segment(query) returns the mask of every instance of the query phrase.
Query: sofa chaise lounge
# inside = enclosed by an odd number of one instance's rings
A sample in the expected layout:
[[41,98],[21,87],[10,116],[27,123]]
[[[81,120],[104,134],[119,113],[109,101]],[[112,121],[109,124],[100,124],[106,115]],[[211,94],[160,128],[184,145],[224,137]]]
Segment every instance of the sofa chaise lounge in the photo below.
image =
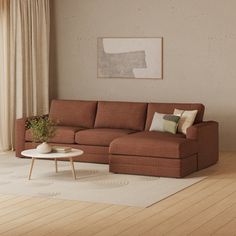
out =
[[[76,159],[82,162],[109,163],[109,171],[117,173],[137,174],[155,176],[178,177],[183,177],[191,173],[214,164],[218,161],[218,123],[214,121],[203,121],[204,108],[203,104],[189,103],[146,103],[130,102],[94,101],[57,100],[53,100],[50,108],[49,117],[60,122],[56,128],[56,135],[49,141],[53,145],[62,145],[82,149],[85,153]],[[173,134],[165,132],[149,131],[150,126],[155,112],[168,114],[172,114],[175,108],[185,110],[198,110],[194,124],[187,129],[186,135],[181,133]],[[16,119],[16,157],[22,157],[21,152],[26,149],[33,148],[38,144],[33,143],[31,131],[25,127],[27,118]]]

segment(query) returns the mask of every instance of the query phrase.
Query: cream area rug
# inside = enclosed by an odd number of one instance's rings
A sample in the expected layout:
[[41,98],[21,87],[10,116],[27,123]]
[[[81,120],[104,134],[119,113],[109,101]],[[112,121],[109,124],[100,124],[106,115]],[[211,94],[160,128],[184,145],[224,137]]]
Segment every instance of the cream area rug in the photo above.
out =
[[199,172],[182,179],[152,177],[133,175],[114,174],[108,172],[108,165],[84,163],[75,162],[75,166],[77,178],[76,180],[73,179],[70,162],[58,162],[58,173],[55,172],[54,161],[44,160],[35,160],[34,168],[32,174],[32,179],[28,181],[28,176],[31,160],[22,158],[16,158],[14,152],[10,152],[0,154],[0,193],[3,194],[29,195],[43,197],[94,202],[132,206],[141,207],[147,207],[196,183],[204,179],[207,176],[200,176]]

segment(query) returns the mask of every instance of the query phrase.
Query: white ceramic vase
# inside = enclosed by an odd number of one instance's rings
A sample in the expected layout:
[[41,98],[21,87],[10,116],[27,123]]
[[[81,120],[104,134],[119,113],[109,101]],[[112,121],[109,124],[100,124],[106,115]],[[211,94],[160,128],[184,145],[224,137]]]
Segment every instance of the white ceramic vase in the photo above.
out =
[[36,147],[37,152],[43,154],[50,153],[52,151],[52,147],[46,142],[44,142],[40,144]]

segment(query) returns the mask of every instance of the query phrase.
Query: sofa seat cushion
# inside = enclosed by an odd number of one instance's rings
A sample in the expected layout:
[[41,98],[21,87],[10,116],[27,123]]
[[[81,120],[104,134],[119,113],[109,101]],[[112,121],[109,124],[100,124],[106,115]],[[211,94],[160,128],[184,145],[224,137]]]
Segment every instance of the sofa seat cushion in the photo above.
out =
[[94,129],[90,129],[84,130],[77,132],[75,138],[75,142],[82,145],[86,145],[105,146],[109,146],[112,141],[117,138],[134,132],[133,130],[122,129],[118,129],[100,128],[96,128]]
[[119,138],[114,140],[111,144],[109,150],[110,154],[126,155],[139,156],[158,157],[177,158],[182,158],[187,157],[193,154],[197,153],[197,142],[193,140],[186,139],[185,135],[181,134],[173,134],[164,132],[152,131],[143,131],[145,132],[140,132]]
[[[49,140],[49,142],[56,143],[60,143],[71,144],[75,143],[75,133],[78,131],[84,129],[80,127],[76,127],[60,126],[56,126],[56,129],[55,136]],[[27,129],[25,135],[25,140],[28,141],[33,142],[32,133],[31,129]]]

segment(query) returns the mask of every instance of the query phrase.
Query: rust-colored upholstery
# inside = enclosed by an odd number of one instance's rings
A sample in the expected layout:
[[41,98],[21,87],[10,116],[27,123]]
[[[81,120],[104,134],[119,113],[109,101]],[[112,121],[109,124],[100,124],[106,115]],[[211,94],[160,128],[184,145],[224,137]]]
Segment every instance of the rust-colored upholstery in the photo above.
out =
[[122,102],[106,102],[102,101],[98,103],[97,113],[95,123],[95,128],[110,128],[123,129],[142,130],[144,129],[146,114],[147,104],[145,103]]
[[86,101],[64,100],[53,100],[51,104],[49,116],[50,118],[59,122],[58,125],[65,126],[71,126],[89,128],[93,128],[94,124],[97,106],[97,102],[95,101]]
[[[139,174],[156,176],[183,177],[193,172],[207,167],[216,163],[219,157],[218,123],[214,121],[203,122],[204,106],[196,103],[192,104],[180,103],[142,103],[126,102],[84,101],[52,100],[49,117],[59,121],[55,137],[48,142],[54,145],[59,145],[82,149],[84,154],[74,159],[80,161],[100,163],[109,163],[109,170],[116,173]],[[175,134],[153,131],[149,131],[150,126],[153,118],[154,112],[165,113],[173,113],[175,108],[185,110],[198,110],[194,125],[188,128],[186,135],[177,133]],[[21,157],[21,151],[32,148],[38,145],[32,142],[32,138],[31,131],[26,129],[26,118],[16,120],[16,132],[15,136],[16,144],[16,156]]]
[[204,111],[205,109],[203,105],[198,103],[192,103],[194,104],[186,103],[149,103],[148,106],[147,113],[147,117],[146,121],[145,130],[149,130],[153,117],[154,113],[156,112],[166,114],[173,114],[174,110],[174,109],[189,110],[199,110],[195,119],[195,123],[199,123],[202,122],[203,118]]
[[159,157],[176,158],[183,158],[197,153],[197,142],[194,140],[186,139],[184,135],[180,134],[176,135],[168,133],[163,132],[151,131],[145,131],[129,135],[116,139],[111,143],[109,152],[112,154],[124,155],[137,156]]
[[[108,151],[109,147],[99,146],[77,145],[79,144],[66,144],[67,147],[68,146],[74,148],[83,150],[84,152],[84,154],[80,156],[72,158],[74,159],[74,160],[82,162],[99,163],[106,164],[109,162],[109,158]],[[30,149],[34,148],[38,145],[37,143],[29,142],[25,142],[24,149]],[[49,143],[49,144],[57,146],[66,146],[62,143]],[[17,157],[20,157],[20,155],[17,155]],[[66,161],[69,159],[65,159]]]
[[15,123],[15,149],[16,157],[21,157],[21,151],[25,150],[25,138],[26,126],[25,128],[26,120],[28,119],[24,118],[19,118],[21,119],[17,119]]
[[198,169],[202,169],[214,164],[218,161],[219,157],[219,143],[218,130],[219,126],[217,122],[213,121],[206,121],[208,122],[203,122],[192,126],[187,129],[187,133],[186,135],[188,140],[194,140],[197,142],[198,146]]
[[112,141],[117,138],[134,132],[133,130],[117,129],[100,128],[96,128],[94,129],[90,129],[84,130],[77,132],[75,138],[75,142],[81,145],[86,145],[105,146],[109,146]]
[[177,159],[178,158],[173,159],[165,158],[141,156],[119,155],[110,155],[109,158],[110,162],[109,163],[109,171],[116,173],[130,174],[134,174],[154,176],[175,177],[183,177],[195,171],[198,169],[197,164],[197,154],[185,158]]
[[[55,136],[49,140],[49,142],[54,143],[60,143],[71,144],[75,143],[75,133],[78,131],[84,129],[80,127],[79,127],[59,126],[56,127]],[[25,133],[25,140],[29,142],[29,141],[32,142],[33,140],[31,129],[27,129]]]

